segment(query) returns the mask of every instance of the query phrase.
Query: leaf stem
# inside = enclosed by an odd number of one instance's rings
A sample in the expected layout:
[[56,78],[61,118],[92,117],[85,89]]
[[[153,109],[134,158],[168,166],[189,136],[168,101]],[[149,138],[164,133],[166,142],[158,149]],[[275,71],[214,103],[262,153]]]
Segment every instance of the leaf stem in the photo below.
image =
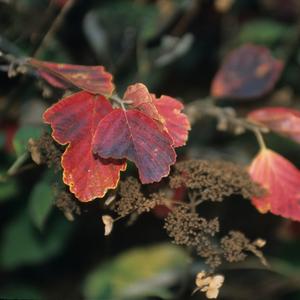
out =
[[261,150],[263,150],[267,149],[262,133],[260,131],[256,129],[257,130],[253,130],[253,132],[255,135]]
[[112,96],[111,94],[110,99],[115,102],[125,111],[126,111],[125,102],[116,94],[113,95]]

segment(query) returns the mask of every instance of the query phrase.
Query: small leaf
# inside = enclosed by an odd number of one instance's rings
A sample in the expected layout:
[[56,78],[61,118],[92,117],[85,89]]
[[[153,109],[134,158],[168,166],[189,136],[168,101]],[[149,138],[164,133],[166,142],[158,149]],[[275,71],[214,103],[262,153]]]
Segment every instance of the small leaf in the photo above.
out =
[[211,88],[211,96],[218,98],[232,98],[236,99],[253,98],[259,97],[267,93],[273,89],[283,70],[283,61],[273,58],[269,50],[265,47],[246,44],[237,49],[233,50],[229,55],[215,76]]
[[100,120],[106,115],[113,110],[111,105],[105,97],[93,95],[87,92],[82,91],[65,98],[60,101],[47,110],[44,114],[44,118],[45,122],[51,124],[53,131],[52,137],[60,144],[69,144],[62,157],[63,176],[63,180],[65,184],[69,185],[71,191],[80,201],[85,202],[90,201],[98,197],[103,197],[108,189],[114,189],[119,181],[120,171],[126,169],[126,162],[100,158],[93,155],[91,145],[93,136]]
[[84,296],[88,299],[112,299],[116,300],[125,299],[145,299],[149,297],[159,297],[160,299],[171,295],[168,292],[167,287],[174,284],[179,277],[187,265],[188,261],[188,257],[182,249],[176,246],[167,244],[162,244],[149,247],[133,249],[120,255],[110,262],[100,266],[90,273],[86,279],[84,286]]
[[288,108],[282,107],[266,107],[259,109],[255,110],[248,114],[248,118],[252,121],[254,121],[262,124],[271,130],[277,133],[290,138],[300,144],[300,111]]
[[118,159],[127,158],[135,163],[139,171],[139,176],[142,183],[150,183],[160,181],[162,177],[168,176],[170,170],[170,166],[175,163],[176,155],[172,146],[173,141],[165,131],[161,131],[156,122],[144,114],[136,110],[125,111],[121,109],[116,109],[101,120],[95,133],[93,144],[93,151],[101,157]]
[[185,108],[182,103],[177,100],[173,98],[168,96],[163,95],[154,101],[155,105],[160,115],[164,118],[165,122],[164,124],[168,132],[174,143],[174,147],[180,147],[186,144],[188,136],[188,132],[191,127],[188,119],[186,115],[180,112]]
[[164,128],[164,124],[165,122],[161,115],[160,115],[154,102],[155,101],[152,96],[149,92],[146,86],[140,83],[138,83],[128,87],[124,95],[124,100],[130,101],[132,102],[130,106],[133,108],[138,110],[144,113],[144,114],[157,121],[159,126],[161,126],[161,128]]
[[46,220],[53,206],[54,202],[54,193],[49,182],[43,180],[36,184],[33,189],[30,195],[29,200],[29,211],[31,219],[36,227],[40,230],[42,230],[44,226]]
[[112,76],[110,73],[106,72],[103,66],[87,66],[66,64],[62,64],[37,60],[31,57],[28,62],[29,64],[38,69],[41,77],[42,77],[52,85],[59,88],[67,88],[70,84],[94,94],[99,94],[108,96],[111,95],[114,89],[114,86],[112,82]]
[[38,126],[26,125],[18,129],[13,139],[13,145],[16,153],[18,157],[22,155],[24,153],[28,151],[28,143],[29,139],[33,138],[34,139],[38,139],[41,135],[43,130],[41,126],[37,127]]
[[293,28],[281,22],[277,22],[273,20],[269,19],[254,19],[254,20],[246,22],[242,27],[238,35],[238,41],[241,43],[256,43],[264,45],[268,45],[272,46],[276,43],[282,43],[286,41],[294,35],[295,33]]
[[264,149],[257,155],[250,165],[249,172],[253,180],[263,186],[267,190],[267,195],[259,198],[253,198],[252,202],[257,209],[262,213],[270,212],[276,215],[295,220],[300,221],[300,171],[292,164],[282,156],[268,149]]

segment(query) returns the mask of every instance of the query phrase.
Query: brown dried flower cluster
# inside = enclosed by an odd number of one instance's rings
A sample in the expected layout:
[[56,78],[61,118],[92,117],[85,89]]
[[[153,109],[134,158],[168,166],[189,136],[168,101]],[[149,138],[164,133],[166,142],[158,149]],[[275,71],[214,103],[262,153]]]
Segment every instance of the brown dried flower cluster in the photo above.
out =
[[81,213],[80,208],[76,202],[76,200],[74,196],[69,192],[65,191],[57,191],[56,199],[55,201],[55,205],[63,212],[65,216],[69,221],[73,221],[74,219],[74,214],[80,215]]
[[199,217],[198,213],[190,212],[190,208],[186,205],[183,204],[173,209],[173,211],[169,213],[165,220],[165,224],[164,227],[171,238],[173,238],[175,243],[179,245],[183,245],[195,248],[197,252],[201,257],[205,258],[206,263],[213,268],[217,267],[221,262],[218,249],[216,248],[212,238],[219,230],[219,223],[217,218],[208,221],[204,218]]
[[238,231],[230,231],[228,235],[222,238],[220,243],[222,250],[224,258],[229,262],[234,262],[243,261],[247,256],[247,252],[251,252],[259,258],[263,265],[268,265],[262,253],[259,249],[265,245],[265,241],[259,239],[252,242],[242,233]]
[[254,196],[258,197],[263,195],[264,191],[259,185],[253,182],[247,172],[241,167],[232,163],[223,161],[190,160],[188,161],[180,162],[175,165],[175,173],[170,178],[170,186],[173,188],[184,186],[196,192],[197,194],[197,198],[203,201],[207,200],[214,201],[222,201],[224,198],[234,194],[242,195],[244,198],[249,199]]
[[156,206],[162,204],[164,197],[160,193],[151,195],[149,198],[145,197],[141,191],[141,185],[134,177],[130,177],[120,183],[120,192],[119,190],[120,199],[116,200],[112,208],[119,216],[123,217],[128,215],[134,212],[140,214],[145,213],[143,212],[148,212]]
[[44,163],[48,165],[48,167],[54,167],[55,172],[56,171],[60,171],[62,167],[61,166],[61,158],[63,151],[62,147],[55,142],[49,133],[45,132],[36,142],[36,146],[38,150],[40,155],[41,163]]

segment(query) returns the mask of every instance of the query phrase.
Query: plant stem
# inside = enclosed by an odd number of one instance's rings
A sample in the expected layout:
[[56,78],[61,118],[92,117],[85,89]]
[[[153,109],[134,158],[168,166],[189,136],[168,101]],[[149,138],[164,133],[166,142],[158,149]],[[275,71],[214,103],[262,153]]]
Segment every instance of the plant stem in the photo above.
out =
[[253,132],[255,135],[261,150],[263,150],[267,149],[264,139],[261,132],[258,130],[253,130]]
[[54,20],[49,29],[43,38],[39,46],[35,51],[32,56],[35,57],[39,56],[44,48],[48,45],[53,36],[59,28],[61,25],[67,13],[71,8],[74,4],[76,0],[68,0],[66,4],[64,4],[64,5],[57,16]]

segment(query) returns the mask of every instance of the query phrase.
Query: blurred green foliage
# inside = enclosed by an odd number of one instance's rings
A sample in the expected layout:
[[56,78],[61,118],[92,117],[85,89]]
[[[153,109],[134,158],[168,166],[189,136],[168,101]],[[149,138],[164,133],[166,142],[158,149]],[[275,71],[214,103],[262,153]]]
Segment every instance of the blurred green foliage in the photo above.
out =
[[124,253],[110,261],[100,266],[90,273],[87,278],[84,285],[84,294],[87,299],[140,299],[149,296],[156,296],[162,299],[168,299],[172,298],[170,292],[165,288],[165,284],[174,282],[179,273],[184,271],[188,263],[188,258],[185,252],[177,246],[173,246],[169,244],[162,244],[144,248],[137,248]]

